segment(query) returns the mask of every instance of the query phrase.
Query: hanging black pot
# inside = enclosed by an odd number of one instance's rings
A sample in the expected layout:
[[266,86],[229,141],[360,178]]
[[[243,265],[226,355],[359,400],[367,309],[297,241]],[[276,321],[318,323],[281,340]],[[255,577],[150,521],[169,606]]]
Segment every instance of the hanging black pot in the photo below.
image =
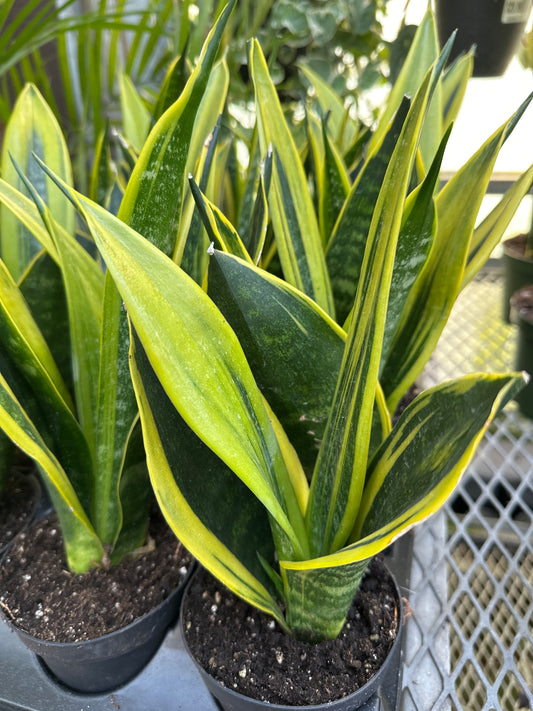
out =
[[[517,370],[524,370],[533,376],[533,284],[524,286],[511,296],[511,308],[512,320],[518,324],[518,334],[515,364]],[[533,378],[528,383],[516,397],[520,412],[533,420]]]
[[513,294],[524,286],[529,284],[533,284],[533,258],[526,255],[527,242],[528,238],[526,234],[520,234],[503,242],[503,255],[502,259],[504,279],[503,312],[503,318],[508,324],[510,321],[510,300]]
[[457,34],[452,51],[450,61],[463,52],[467,52],[474,44],[476,47],[473,76],[478,77],[499,76],[503,74],[519,46],[531,11],[531,0],[435,0],[436,23],[442,47],[456,28]]
[[[355,691],[339,699],[322,703],[302,705],[300,702],[297,706],[254,699],[226,686],[211,676],[195,658],[187,641],[187,628],[190,621],[187,614],[188,603],[194,578],[190,582],[184,594],[180,619],[180,626],[185,648],[193,661],[209,691],[224,711],[290,711],[298,708],[304,711],[354,711],[360,708],[371,698],[387,699],[391,708],[396,708],[400,662],[401,632],[403,625],[403,616],[401,599],[397,584],[390,572],[383,566],[386,575],[390,576],[395,590],[398,617],[397,634],[382,665],[370,680]],[[231,636],[231,629],[225,627],[225,633]],[[198,575],[208,575],[201,569]],[[321,684],[321,679],[315,680],[317,686]],[[251,614],[258,613],[251,607]]]

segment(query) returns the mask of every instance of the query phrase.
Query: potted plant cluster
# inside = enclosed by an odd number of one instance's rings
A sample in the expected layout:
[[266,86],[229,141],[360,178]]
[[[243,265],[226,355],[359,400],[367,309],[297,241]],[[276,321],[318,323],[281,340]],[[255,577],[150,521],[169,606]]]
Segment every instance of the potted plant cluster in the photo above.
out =
[[[264,188],[280,255],[283,279],[256,265],[263,251],[256,242],[252,256],[229,221],[194,188],[209,232],[222,252],[213,248],[207,275],[208,293],[159,249],[106,209],[64,186],[84,218],[126,306],[132,333],[130,364],[141,417],[152,484],[162,510],[178,537],[205,567],[242,598],[273,616],[282,631],[307,643],[337,637],[368,561],[404,530],[434,511],[452,490],[490,420],[524,383],[521,375],[472,375],[421,393],[391,429],[390,412],[425,357],[407,353],[412,366],[385,389],[379,382],[385,370],[384,349],[406,344],[408,332],[426,358],[432,338],[425,329],[440,331],[444,318],[421,322],[412,315],[419,305],[432,302],[431,286],[438,283],[435,259],[440,239],[452,250],[449,237],[463,226],[453,263],[457,271],[447,305],[470,275],[491,231],[484,226],[471,243],[476,211],[454,213],[459,195],[471,209],[480,202],[500,145],[514,124],[516,116],[490,139],[449,185],[434,197],[439,161],[438,151],[414,191],[410,187],[429,97],[436,86],[445,56],[429,70],[410,104],[404,103],[369,153],[358,175],[369,176],[373,158],[389,151],[365,238],[353,303],[345,315],[346,331],[332,317],[335,307],[325,255],[310,242],[314,234],[297,222],[308,185],[280,108],[272,101],[272,85],[258,44],[251,45],[251,65],[259,113],[268,107],[269,119],[258,128],[263,147],[273,146],[257,199],[265,209]],[[169,127],[164,115],[147,140],[146,152],[163,165],[158,149],[168,141]],[[411,285],[395,297],[401,316],[393,320],[389,314],[389,295],[405,263],[418,272],[399,281]],[[524,187],[521,183],[502,202],[491,223],[496,233],[508,216],[511,202]],[[407,247],[414,223],[432,244],[420,258],[421,238]],[[354,182],[345,204],[353,203],[358,188]],[[395,258],[400,240],[406,250],[401,261]],[[305,210],[302,219],[312,220],[313,211]]]
[[[498,130],[441,190],[437,180],[450,123],[470,63],[468,57],[444,73],[449,46],[439,58],[433,17],[428,14],[375,132],[364,140],[336,101],[331,112],[323,85],[316,92],[318,109],[309,110],[307,144],[296,145],[291,121],[281,107],[259,43],[250,45],[249,68],[255,91],[256,128],[252,137],[248,172],[232,183],[233,138],[217,141],[218,128],[205,146],[226,95],[227,68],[214,61],[234,0],[223,11],[177,101],[167,101],[174,64],[157,102],[156,122],[134,159],[116,215],[108,198],[117,188],[105,168],[106,143],[95,160],[95,195],[106,195],[101,204],[73,188],[68,171],[49,154],[16,157],[11,182],[0,180],[0,201],[25,229],[9,230],[25,246],[28,230],[41,246],[15,277],[2,262],[1,326],[8,337],[1,339],[0,426],[19,448],[35,460],[58,515],[70,568],[82,576],[91,567],[107,568],[144,546],[151,490],[177,539],[216,578],[208,619],[227,589],[268,616],[281,639],[294,639],[299,659],[351,635],[345,621],[357,591],[388,576],[373,559],[401,534],[437,510],[453,490],[490,422],[525,383],[521,373],[469,375],[420,393],[392,426],[392,413],[429,358],[457,296],[491,252],[532,180],[528,173],[513,186],[483,224],[473,227],[498,151],[527,105]],[[211,682],[225,709],[268,703],[254,688],[255,671],[241,657],[235,679]],[[360,692],[348,684],[329,697],[316,695],[329,685],[316,683],[296,697],[275,698],[277,705],[352,708],[369,693],[363,679]],[[63,299],[69,338],[61,340],[63,356],[49,334],[56,325],[41,314],[38,269],[55,280],[50,292]],[[382,645],[387,659],[402,616],[393,585],[385,583],[385,602],[376,620],[389,608],[392,633]],[[60,216],[73,208],[84,218],[96,256],[82,248]],[[40,190],[46,174],[70,201],[54,208]],[[187,602],[184,634],[190,642],[205,638]],[[216,195],[233,205],[239,229],[215,206]],[[206,666],[217,674],[223,664],[208,650]],[[48,124],[45,149],[61,135]],[[29,88],[28,95],[36,111],[42,100]],[[199,216],[204,222],[209,248],[206,256]],[[248,683],[244,696],[227,687]]]

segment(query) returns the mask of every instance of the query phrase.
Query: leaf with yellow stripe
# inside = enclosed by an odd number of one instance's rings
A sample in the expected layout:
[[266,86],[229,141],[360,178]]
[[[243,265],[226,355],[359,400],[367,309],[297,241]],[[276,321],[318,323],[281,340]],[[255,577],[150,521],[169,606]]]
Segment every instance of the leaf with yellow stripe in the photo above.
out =
[[45,226],[55,247],[64,285],[68,309],[71,344],[72,365],[78,417],[93,457],[96,449],[95,434],[97,411],[101,319],[101,309],[103,293],[103,278],[100,272],[93,269],[79,272],[79,247],[74,239],[66,232],[58,229],[47,207],[27,178],[22,176],[26,188],[33,198]]
[[264,503],[286,541],[282,547],[291,555],[301,556],[308,547],[302,516],[281,451],[258,389],[237,339],[220,312],[200,287],[157,248],[107,211],[78,194],[72,192],[122,297],[140,340],[145,345],[150,362],[173,403],[187,423],[246,484]]
[[[177,537],[198,560],[232,590],[252,604],[277,618],[281,625],[285,624],[279,608],[273,598],[271,586],[259,559],[274,563],[274,551],[267,511],[255,496],[201,440],[188,426],[168,398],[153,370],[138,337],[133,332],[131,369],[144,435],[148,463],[154,491],[162,511]],[[202,486],[198,487],[198,472],[201,472]]]
[[490,180],[496,159],[503,143],[532,99],[530,95],[510,119],[499,128],[446,184],[434,199],[437,216],[437,230],[434,243],[425,266],[410,292],[404,311],[405,315],[398,327],[388,361],[381,375],[381,381],[390,411],[394,411],[398,402],[420,372],[431,355],[446,323],[460,290],[478,212]]
[[[387,130],[388,125],[403,100],[404,96],[413,96],[416,92],[427,72],[437,59],[439,55],[439,44],[434,16],[429,6],[417,29],[410,48],[399,75],[394,85],[384,110],[381,114],[379,124],[370,141],[370,150],[374,150],[381,141]],[[443,120],[442,89],[440,81],[435,87],[421,139],[420,148],[424,165],[429,165],[432,161],[441,139],[443,132]]]
[[302,630],[301,634],[308,637],[320,630],[322,635],[335,637],[341,629],[345,614],[367,562],[408,529],[437,511],[453,491],[487,428],[501,409],[524,385],[524,376],[517,373],[500,375],[474,374],[425,390],[406,410],[374,458],[370,466],[357,522],[348,546],[312,561],[279,562],[288,600],[287,618],[292,628]]
[[[72,185],[72,169],[65,139],[58,123],[52,111],[36,87],[29,83],[20,93],[7,126],[3,142],[0,172],[3,179],[13,187],[24,192],[24,186],[20,174],[13,164],[13,160],[22,172],[28,176],[40,196],[50,207],[54,214],[54,218],[68,234],[73,235],[75,228],[75,213],[72,206],[66,198],[41,170],[33,158],[34,153],[44,160],[67,184]],[[0,209],[0,244],[2,258],[16,279],[20,278],[40,247],[23,223],[19,222],[3,205]]]
[[370,444],[372,416],[376,395],[389,292],[403,207],[431,85],[432,75],[430,71],[421,86],[407,116],[384,178],[373,215],[342,363],[328,421],[314,470],[306,518],[313,556],[324,555],[342,546],[347,539],[356,518],[365,479],[366,465]]
[[333,299],[317,220],[300,156],[283,112],[262,51],[257,41],[252,40],[249,64],[255,91],[258,127],[262,154],[266,154],[271,144],[273,149],[272,179],[269,194],[269,208],[280,259],[285,278],[290,283],[307,294],[332,316],[334,310]]
[[[4,264],[0,261],[0,425],[6,434],[41,467],[46,485],[65,527],[64,536],[69,560],[77,572],[84,572],[94,560],[94,554],[100,545],[85,515],[91,504],[92,460],[90,451],[73,413],[72,402],[48,348],[20,292]],[[78,551],[76,541],[80,538],[86,540]]]
[[[37,429],[20,403],[4,377],[0,373],[0,427],[15,443],[18,447],[36,462],[60,520],[69,568],[76,573],[83,573],[103,559],[103,549],[101,543],[95,533],[69,477],[56,457],[42,438],[40,432],[44,429],[41,423]],[[0,353],[1,372],[6,373],[6,366]],[[64,437],[70,437],[72,432],[65,428],[60,434]],[[88,457],[85,461],[90,466]]]
[[[188,171],[189,149],[193,139],[198,140],[195,129],[199,109],[206,90],[225,26],[235,4],[236,0],[230,0],[207,38],[196,66],[178,100],[162,115],[149,134],[130,178],[119,212],[120,218],[156,245],[168,256],[174,251],[183,199],[183,192]],[[208,131],[201,138],[202,143],[207,137]]]
[[327,241],[326,260],[330,276],[335,301],[336,319],[341,324],[345,322],[353,306],[359,280],[369,231],[375,207],[391,158],[399,137],[410,106],[410,101],[405,99],[398,111],[380,146],[368,157],[353,184],[345,200],[332,232]]
[[461,286],[461,290],[472,280],[486,262],[500,241],[523,199],[531,188],[533,180],[533,164],[515,182],[506,192],[498,203],[474,230],[470,243],[468,256]]
[[236,230],[222,213],[202,192],[194,180],[193,176],[189,176],[189,183],[196,205],[209,238],[218,248],[252,263],[252,260]]

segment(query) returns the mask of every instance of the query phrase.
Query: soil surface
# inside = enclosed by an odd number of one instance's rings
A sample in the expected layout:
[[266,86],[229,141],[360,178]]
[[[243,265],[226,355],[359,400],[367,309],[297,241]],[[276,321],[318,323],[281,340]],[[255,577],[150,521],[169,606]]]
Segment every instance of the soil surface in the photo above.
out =
[[356,595],[343,630],[337,639],[314,644],[300,642],[286,636],[272,619],[235,596],[203,569],[197,573],[186,596],[183,611],[183,625],[189,647],[201,666],[213,677],[226,686],[252,698],[273,703],[298,706],[323,703],[339,699],[357,690],[377,672],[386,657],[398,632],[399,603],[393,582],[383,563],[376,559],[371,563]]
[[0,551],[3,551],[16,535],[20,531],[28,524],[34,513],[38,501],[39,491],[38,486],[26,473],[13,472],[6,481],[5,487],[0,495]]
[[405,410],[414,400],[422,392],[422,388],[415,383],[409,389],[403,396],[400,401],[393,415],[392,420],[392,424],[395,425]]
[[148,612],[168,597],[185,579],[192,560],[160,516],[155,516],[150,526],[148,544],[145,551],[125,558],[117,565],[107,568],[96,568],[83,575],[72,574],[67,570],[61,533],[54,513],[41,519],[19,535],[0,567],[0,611],[21,629],[36,637],[49,641],[68,642],[92,639],[125,626]]

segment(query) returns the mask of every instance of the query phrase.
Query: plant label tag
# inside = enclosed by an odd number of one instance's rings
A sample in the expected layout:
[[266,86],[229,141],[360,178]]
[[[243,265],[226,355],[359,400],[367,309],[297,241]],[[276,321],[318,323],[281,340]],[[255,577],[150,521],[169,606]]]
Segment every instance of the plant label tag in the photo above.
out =
[[531,11],[532,0],[505,0],[502,12],[501,19],[502,24],[508,24],[526,22]]

